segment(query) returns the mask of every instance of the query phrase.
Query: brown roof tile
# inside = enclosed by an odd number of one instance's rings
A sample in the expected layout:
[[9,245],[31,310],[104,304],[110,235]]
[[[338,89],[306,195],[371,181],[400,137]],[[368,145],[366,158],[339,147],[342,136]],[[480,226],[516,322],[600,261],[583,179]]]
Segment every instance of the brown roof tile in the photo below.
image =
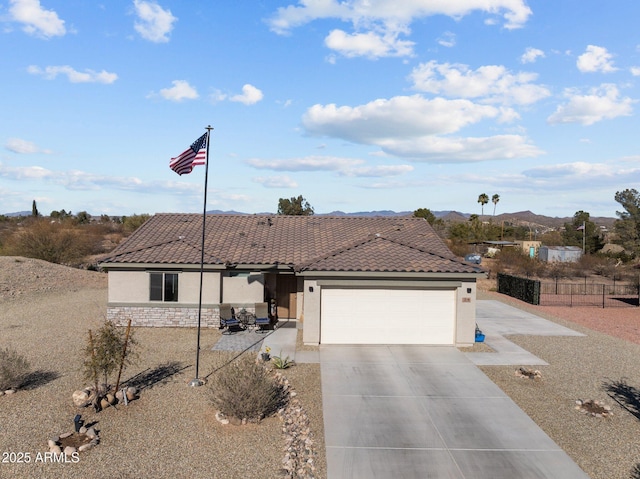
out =
[[[206,215],[205,264],[224,264],[289,265],[298,269],[325,271],[465,272],[474,273],[482,271],[457,259],[424,219],[409,217],[342,217],[320,216],[240,215]],[[202,214],[157,214],[146,222],[102,261],[104,266],[119,264],[200,264],[202,235]]]

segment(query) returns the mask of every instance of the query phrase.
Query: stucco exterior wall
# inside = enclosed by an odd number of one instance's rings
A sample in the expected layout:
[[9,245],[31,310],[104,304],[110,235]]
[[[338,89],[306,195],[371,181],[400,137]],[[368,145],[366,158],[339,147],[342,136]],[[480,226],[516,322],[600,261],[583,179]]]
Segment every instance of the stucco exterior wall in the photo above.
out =
[[304,295],[303,312],[304,316],[303,329],[303,341],[305,344],[316,345],[320,343],[320,287],[315,280],[308,280],[304,279]]
[[264,301],[264,289],[265,279],[264,274],[257,272],[233,274],[225,273],[222,278],[222,302],[234,304],[256,303]]
[[[108,303],[135,303],[164,304],[161,302],[149,300],[150,290],[149,271],[118,271],[110,270],[108,274]],[[178,273],[178,304],[190,304],[199,303],[200,271],[184,271]],[[203,303],[220,303],[220,272],[205,272],[203,276]]]
[[476,297],[477,291],[475,282],[463,282],[461,287],[457,288],[456,301],[457,301],[456,308],[456,346],[464,347],[473,345],[475,341],[476,309]]

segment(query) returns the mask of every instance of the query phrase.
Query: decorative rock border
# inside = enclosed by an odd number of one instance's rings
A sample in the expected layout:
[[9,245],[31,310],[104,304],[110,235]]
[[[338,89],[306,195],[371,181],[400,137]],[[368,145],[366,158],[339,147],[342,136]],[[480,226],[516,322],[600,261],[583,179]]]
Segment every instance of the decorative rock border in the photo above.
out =
[[[309,419],[297,396],[296,392],[290,385],[289,381],[281,373],[275,372],[275,380],[282,389],[284,394],[288,399],[283,407],[276,412],[283,424],[282,431],[285,442],[284,450],[285,454],[283,460],[282,477],[293,479],[315,479],[315,461],[316,453]],[[216,411],[216,420],[225,425],[229,424],[240,425],[259,422],[262,418],[252,419],[227,418],[220,411]]]
[[11,395],[15,393],[16,393],[17,390],[15,389],[7,389],[9,390],[0,391],[0,396],[7,395]]
[[[126,406],[129,402],[138,398],[138,389],[134,387],[129,387],[118,390],[115,395],[108,393],[100,396],[100,400],[97,404],[101,407],[98,409],[105,409],[110,406],[123,401]],[[97,395],[94,387],[88,387],[84,389],[76,391],[72,394],[72,402],[78,407],[86,407],[94,403]],[[108,390],[108,387],[104,387],[102,390]]]
[[86,451],[99,444],[99,436],[97,431],[92,427],[87,428],[82,426],[77,433],[73,432],[68,432],[52,438],[48,440],[49,453],[58,454],[63,453],[68,456],[72,455],[72,454]]
[[280,373],[276,373],[276,379],[290,399],[286,405],[278,411],[278,415],[283,423],[282,431],[285,441],[283,464],[283,476],[293,479],[314,479],[316,470],[315,463],[316,452],[309,418],[297,396],[297,394],[290,385],[288,380]]
[[579,411],[584,414],[594,417],[605,418],[612,416],[611,406],[607,405],[603,402],[591,399],[586,401],[580,400],[575,401],[576,404],[575,409]]

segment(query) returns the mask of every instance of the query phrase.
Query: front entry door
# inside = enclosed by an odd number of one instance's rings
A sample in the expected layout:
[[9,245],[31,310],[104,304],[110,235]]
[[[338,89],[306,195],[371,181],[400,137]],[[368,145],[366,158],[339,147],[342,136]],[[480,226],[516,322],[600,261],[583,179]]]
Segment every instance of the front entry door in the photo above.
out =
[[297,315],[297,306],[296,302],[297,294],[297,278],[293,275],[282,275],[278,274],[276,278],[276,298],[278,319],[295,319]]

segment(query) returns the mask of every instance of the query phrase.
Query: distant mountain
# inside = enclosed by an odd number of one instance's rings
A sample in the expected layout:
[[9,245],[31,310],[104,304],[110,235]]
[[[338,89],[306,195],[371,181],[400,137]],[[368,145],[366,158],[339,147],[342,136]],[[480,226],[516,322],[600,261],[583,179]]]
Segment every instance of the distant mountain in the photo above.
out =
[[25,216],[30,216],[32,215],[32,211],[20,211],[22,212],[5,213],[4,216],[13,217]]
[[347,213],[340,211],[334,211],[329,213],[323,214],[318,214],[318,216],[337,216],[360,217],[383,216],[409,216],[414,213],[411,211],[397,212],[389,210],[382,210],[378,211],[358,212]]

